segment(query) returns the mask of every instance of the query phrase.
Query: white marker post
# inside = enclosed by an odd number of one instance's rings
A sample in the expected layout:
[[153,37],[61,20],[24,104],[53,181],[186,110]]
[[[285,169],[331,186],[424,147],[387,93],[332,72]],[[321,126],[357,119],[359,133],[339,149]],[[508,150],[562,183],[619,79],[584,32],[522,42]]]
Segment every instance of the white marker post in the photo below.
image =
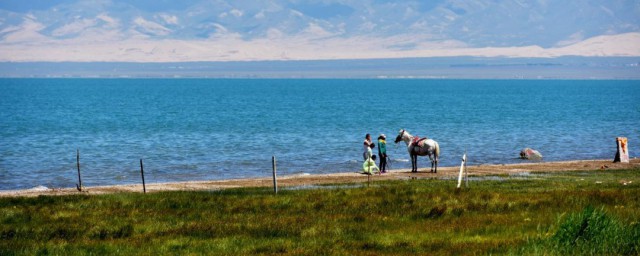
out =
[[468,187],[468,183],[466,167],[466,162],[467,158],[466,157],[466,153],[465,153],[462,158],[459,175],[457,187],[458,189],[461,187],[463,174],[464,173],[466,185],[466,187]]

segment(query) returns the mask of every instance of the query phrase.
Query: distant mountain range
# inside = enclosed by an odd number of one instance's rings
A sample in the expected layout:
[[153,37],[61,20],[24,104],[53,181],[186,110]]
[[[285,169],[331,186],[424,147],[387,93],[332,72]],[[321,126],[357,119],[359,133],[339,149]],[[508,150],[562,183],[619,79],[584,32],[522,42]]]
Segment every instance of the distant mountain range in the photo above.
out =
[[587,0],[581,1],[547,0],[528,1],[520,0],[438,0],[434,1],[344,0],[303,1],[291,0],[239,1],[227,0],[160,0],[154,1],[132,0],[61,0],[35,1],[0,1],[0,61],[66,61],[89,62],[99,61],[152,62],[349,59],[455,56],[512,57],[605,56],[640,56],[640,0]]
[[0,62],[0,77],[11,78],[181,78],[345,78],[390,79],[631,79],[636,80],[640,79],[640,57],[578,57],[532,58],[437,57],[425,58],[375,59],[357,60],[310,60],[288,61],[236,61],[214,62],[180,62],[152,63],[120,62]]

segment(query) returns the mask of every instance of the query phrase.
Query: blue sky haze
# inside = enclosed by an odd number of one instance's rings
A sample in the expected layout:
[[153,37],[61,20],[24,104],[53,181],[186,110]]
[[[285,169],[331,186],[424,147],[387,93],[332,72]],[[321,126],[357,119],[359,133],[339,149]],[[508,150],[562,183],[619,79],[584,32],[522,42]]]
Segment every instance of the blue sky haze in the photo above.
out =
[[83,1],[79,0],[0,0],[0,61],[106,61],[151,62],[284,60],[312,60],[465,56],[498,57],[620,56],[640,56],[640,0],[586,0],[582,1],[542,0],[533,1],[515,0],[496,1],[486,0],[389,1],[383,0],[324,0],[320,1],[268,0],[264,1],[190,0],[179,1],[115,0]]

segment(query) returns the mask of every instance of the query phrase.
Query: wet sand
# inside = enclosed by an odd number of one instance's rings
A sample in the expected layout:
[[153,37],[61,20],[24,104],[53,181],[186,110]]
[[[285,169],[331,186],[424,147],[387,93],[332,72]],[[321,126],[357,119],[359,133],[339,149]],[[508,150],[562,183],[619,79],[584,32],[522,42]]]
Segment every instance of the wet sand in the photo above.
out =
[[[357,183],[373,182],[383,180],[423,179],[434,178],[453,179],[457,178],[460,166],[454,167],[440,167],[437,174],[430,173],[428,169],[423,168],[417,173],[411,173],[409,169],[392,170],[388,173],[368,176],[358,172],[327,174],[301,175],[295,175],[278,177],[278,187],[305,186],[324,184]],[[469,176],[498,175],[511,175],[519,173],[536,172],[581,171],[592,170],[627,169],[640,168],[640,159],[630,159],[630,163],[614,163],[610,160],[587,160],[552,162],[536,162],[517,164],[489,165],[483,165],[467,166]],[[272,176],[261,178],[202,181],[145,184],[147,193],[163,191],[203,191],[245,187],[273,187]],[[132,185],[121,185],[86,187],[81,192],[74,188],[49,188],[0,191],[0,197],[31,197],[43,195],[68,195],[79,194],[92,195],[127,192],[143,192],[142,183]]]

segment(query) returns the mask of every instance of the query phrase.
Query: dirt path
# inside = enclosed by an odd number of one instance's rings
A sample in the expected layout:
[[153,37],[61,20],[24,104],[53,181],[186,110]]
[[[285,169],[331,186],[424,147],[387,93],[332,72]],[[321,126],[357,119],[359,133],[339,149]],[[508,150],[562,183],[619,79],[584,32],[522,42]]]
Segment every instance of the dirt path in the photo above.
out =
[[[303,186],[324,184],[367,182],[370,177],[371,181],[388,180],[396,180],[416,178],[456,178],[459,171],[459,166],[456,167],[442,167],[437,174],[426,172],[422,168],[420,173],[411,173],[408,169],[394,170],[386,174],[369,176],[358,173],[344,173],[309,175],[298,175],[279,177],[278,182],[278,187],[291,186]],[[510,174],[528,172],[582,171],[586,170],[629,169],[640,167],[640,159],[631,159],[630,164],[613,163],[609,160],[590,160],[534,163],[499,165],[481,165],[468,167],[469,175],[489,175]],[[183,182],[146,184],[147,192],[170,191],[213,190],[242,187],[273,187],[271,176],[265,178]],[[143,192],[142,184],[135,185],[122,185],[87,187],[81,193],[74,188],[52,189],[37,189],[0,191],[0,197],[33,196],[45,195],[98,194],[125,192]]]

